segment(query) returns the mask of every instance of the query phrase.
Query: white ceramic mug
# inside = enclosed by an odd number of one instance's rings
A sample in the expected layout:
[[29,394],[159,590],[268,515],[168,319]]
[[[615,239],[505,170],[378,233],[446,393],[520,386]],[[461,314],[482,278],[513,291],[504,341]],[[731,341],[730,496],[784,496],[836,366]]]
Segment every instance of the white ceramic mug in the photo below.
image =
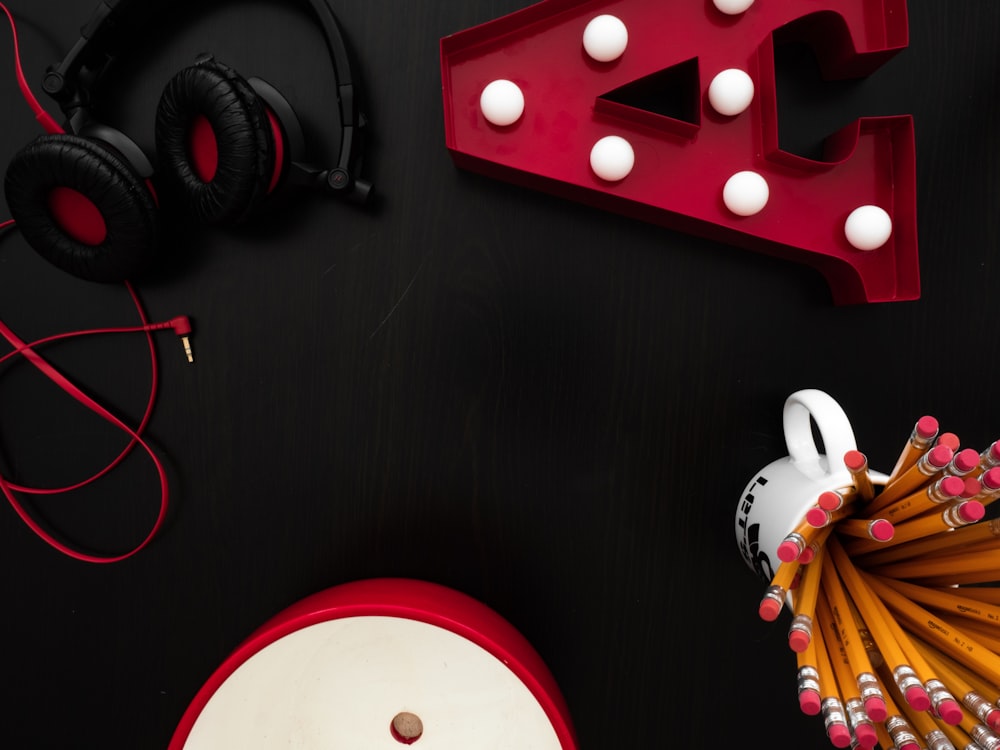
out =
[[[766,582],[772,579],[779,563],[777,552],[779,545],[794,529],[809,508],[813,506],[822,492],[841,489],[852,484],[852,477],[844,462],[845,453],[857,449],[852,426],[840,405],[825,392],[813,389],[804,389],[791,394],[786,400],[783,411],[783,428],[788,455],[771,463],[758,472],[745,488],[737,507],[735,525],[737,543],[744,561]],[[816,425],[826,454],[821,454],[815,440],[812,422]]]

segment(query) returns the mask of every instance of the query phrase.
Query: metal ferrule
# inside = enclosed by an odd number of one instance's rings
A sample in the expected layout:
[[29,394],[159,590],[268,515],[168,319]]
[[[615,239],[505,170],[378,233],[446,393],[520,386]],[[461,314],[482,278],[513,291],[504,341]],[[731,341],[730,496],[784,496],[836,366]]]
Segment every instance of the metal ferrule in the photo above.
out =
[[989,714],[996,710],[991,702],[975,691],[970,691],[962,698],[962,704],[977,718],[984,723],[987,721]]
[[934,729],[926,734],[925,738],[927,745],[927,750],[955,750],[954,746],[940,729]]
[[783,587],[775,585],[769,585],[761,599],[762,602],[768,599],[770,599],[778,603],[779,605],[784,606],[787,591]]
[[939,504],[947,502],[953,499],[953,496],[944,492],[941,486],[943,481],[943,477],[927,487],[926,494],[928,499],[935,504]]
[[919,458],[915,465],[920,473],[928,477],[932,476],[944,468],[933,464],[930,459],[931,451],[927,451]]
[[790,532],[783,540],[783,542],[790,542],[795,544],[798,549],[798,554],[800,554],[806,545],[806,541],[803,535],[796,532]]
[[788,633],[790,634],[795,631],[802,632],[811,638],[813,626],[812,618],[810,616],[803,614],[799,614],[794,616],[789,627]]
[[843,705],[838,697],[828,697],[822,700],[821,709],[822,715],[824,719],[824,725],[827,730],[832,726],[838,724],[848,726],[846,716]]
[[920,744],[919,739],[912,727],[906,719],[899,715],[895,715],[887,718],[884,724],[886,730],[889,734],[895,747],[901,747],[907,744]]
[[941,515],[942,520],[951,528],[955,528],[969,524],[970,522],[962,518],[960,511],[963,503],[955,503],[946,508]]
[[994,445],[992,444],[980,453],[980,461],[979,468],[986,470],[1000,464],[1000,460],[994,452]]
[[924,685],[926,691],[930,700],[932,709],[937,717],[938,715],[939,707],[942,702],[946,700],[955,700],[953,695],[949,692],[944,683],[937,679],[930,679]]
[[924,687],[912,667],[904,664],[897,667],[893,672],[893,677],[900,691],[904,695],[911,687]]
[[984,750],[998,750],[1000,747],[1000,737],[983,724],[975,724],[968,733],[971,739]]
[[857,675],[857,682],[861,699],[864,701],[874,697],[884,699],[884,695],[879,684],[878,680],[874,674],[866,672],[862,672]]
[[852,733],[856,732],[857,727],[863,725],[874,726],[865,709],[861,699],[855,697],[848,700],[844,705],[848,723]]
[[920,435],[915,426],[911,432],[910,443],[915,449],[922,450],[930,447],[934,442],[937,436],[937,433],[933,436],[929,438],[925,438],[924,436]]
[[799,694],[807,690],[811,690],[818,693],[819,691],[819,677],[818,672],[813,666],[804,666],[799,669],[797,684]]

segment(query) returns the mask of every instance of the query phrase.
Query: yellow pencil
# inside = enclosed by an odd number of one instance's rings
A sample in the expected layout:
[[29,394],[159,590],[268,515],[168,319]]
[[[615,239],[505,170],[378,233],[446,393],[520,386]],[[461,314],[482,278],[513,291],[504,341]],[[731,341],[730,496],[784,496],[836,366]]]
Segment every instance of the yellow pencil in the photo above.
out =
[[948,744],[942,744],[941,748],[952,748],[966,750],[974,750],[980,746],[974,743],[969,734],[962,727],[942,724],[940,728]]
[[894,502],[878,511],[878,517],[885,518],[893,524],[897,524],[959,497],[965,491],[965,483],[960,477],[948,475],[941,478]]
[[805,547],[819,535],[820,530],[808,522],[804,514],[792,531],[787,534],[777,548],[777,556],[781,562],[793,562],[797,560]]
[[985,505],[989,505],[1000,497],[1000,466],[995,466],[983,472],[978,478],[979,480],[980,489],[975,498]]
[[[945,722],[954,725],[961,721],[962,711],[959,703],[917,646],[914,639],[895,623],[894,619],[886,612],[885,614],[894,636],[904,653],[910,665],[923,682],[923,686],[930,701],[930,709]],[[869,575],[861,572],[861,577],[867,584]]]
[[[823,640],[830,658],[843,706],[848,727],[863,748],[873,748],[877,743],[877,737],[872,719],[865,709],[853,667],[848,658],[846,649],[839,635],[839,626],[831,611],[827,597],[821,593],[817,603],[817,612],[819,625],[823,633]],[[879,704],[881,715],[880,721],[885,719],[884,702],[880,697]]]
[[888,482],[882,491],[867,505],[867,511],[873,513],[912,493],[922,486],[930,482],[949,465],[955,453],[947,446],[939,445],[933,447],[918,459],[916,463],[897,478]]
[[940,618],[909,600],[891,588],[881,583],[872,575],[863,580],[899,618],[913,628],[913,632],[970,667],[979,671],[995,683],[1000,683],[1000,657],[988,648],[968,634],[947,624]]
[[835,530],[842,535],[878,542],[887,542],[893,538],[895,531],[893,523],[882,517],[877,518],[846,518],[838,522]]
[[981,602],[993,605],[1000,605],[1000,588],[991,586],[965,586],[953,587],[949,586],[944,589],[946,593],[953,592],[971,599]]
[[969,620],[957,621],[951,618],[947,614],[934,611],[941,621],[953,627],[960,629],[974,638],[996,654],[1000,654],[1000,633],[996,626]]
[[801,565],[808,565],[814,560],[825,543],[826,539],[829,535],[834,530],[834,526],[828,526],[818,530],[813,537],[800,552],[798,560]]
[[952,667],[947,659],[936,649],[931,647],[919,639],[914,639],[914,643],[937,674],[960,700],[965,708],[994,731],[1000,730],[1000,710],[983,694],[976,690],[975,686],[965,679],[960,672]]
[[924,415],[916,421],[907,442],[904,446],[888,478],[890,482],[896,478],[903,472],[912,466],[933,444],[939,432],[939,424],[937,419],[929,415]]
[[886,701],[889,708],[889,716],[884,723],[891,740],[891,744],[885,745],[886,750],[921,750],[924,746],[918,728],[913,725],[909,718],[911,708],[901,694],[898,687],[893,680],[893,676],[884,665],[878,670],[882,680],[887,687]]
[[858,631],[850,606],[848,595],[839,578],[831,560],[827,555],[823,558],[823,588],[817,607],[824,606],[836,629],[839,642],[843,648],[866,713],[875,721],[883,721],[886,716],[886,709],[882,693],[875,675],[875,670],[870,660],[861,636]]
[[985,725],[978,721],[972,715],[966,715],[960,725],[961,729],[966,732],[975,744],[976,747],[987,748],[995,748],[1000,747],[1000,737]]
[[880,548],[864,556],[863,565],[867,567],[893,562],[910,557],[924,557],[941,553],[954,553],[965,549],[970,545],[989,540],[1000,540],[1000,518],[956,528],[952,531],[915,540],[888,548]]
[[859,451],[855,450],[848,450],[844,456],[844,462],[851,475],[860,498],[864,502],[870,502],[874,497],[874,485],[870,476],[867,456]]
[[910,559],[884,565],[866,567],[870,572],[889,578],[912,579],[943,578],[973,572],[983,572],[991,576],[990,580],[996,577],[1000,566],[1000,550],[987,552],[972,556],[960,553],[926,559]]
[[[946,668],[970,685],[975,692],[985,698],[990,705],[990,709],[1000,706],[1000,689],[977,671],[968,667],[921,638],[915,637],[914,642],[921,648],[933,653],[937,661],[943,663]],[[986,723],[991,723],[994,719],[989,719]]]
[[1000,627],[1000,607],[992,606],[963,596],[952,590],[945,592],[889,577],[877,576],[880,582],[892,588],[913,601],[933,609],[939,610],[947,616],[954,616],[983,623],[991,627]]
[[761,600],[758,612],[762,620],[773,621],[777,618],[786,602],[788,591],[792,588],[801,565],[796,561],[780,563]]
[[816,641],[810,637],[809,641],[801,651],[796,652],[797,665],[798,669],[797,675],[798,699],[801,711],[808,715],[816,715],[820,713],[821,707],[821,700],[819,680],[819,676],[816,666]]
[[836,747],[847,747],[850,743],[850,731],[847,724],[847,718],[830,657],[829,647],[825,642],[822,628],[816,628],[812,636],[815,643],[817,679],[821,701],[821,711],[828,737]]
[[941,728],[929,712],[923,712],[915,710],[904,702],[901,707],[914,729],[924,740],[928,748],[941,748],[943,740],[947,740]]
[[805,650],[811,638],[816,603],[822,577],[822,560],[825,552],[820,548],[812,564],[802,566],[798,585],[792,598],[792,611],[793,615],[788,634],[788,640],[790,648],[797,653]]
[[964,500],[946,506],[944,510],[930,515],[921,516],[894,525],[894,533],[890,539],[883,541],[860,539],[853,540],[847,549],[853,555],[872,551],[881,547],[890,547],[936,534],[981,520],[985,514],[984,506],[980,502],[973,500]]
[[885,665],[906,701],[918,710],[927,710],[930,706],[930,700],[920,678],[907,658],[899,639],[906,638],[884,607],[870,590],[840,544],[835,535],[828,540],[827,551],[845,589],[855,603],[885,661]]

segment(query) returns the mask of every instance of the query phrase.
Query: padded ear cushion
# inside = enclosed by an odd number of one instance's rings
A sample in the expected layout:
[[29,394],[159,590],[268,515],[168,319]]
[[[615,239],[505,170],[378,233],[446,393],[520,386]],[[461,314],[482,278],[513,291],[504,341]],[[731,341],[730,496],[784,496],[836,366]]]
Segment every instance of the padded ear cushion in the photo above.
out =
[[[164,177],[173,181],[192,214],[207,223],[237,223],[248,217],[267,193],[274,168],[274,145],[270,124],[264,107],[249,84],[234,70],[209,58],[181,71],[169,81],[160,99],[155,124],[155,137]],[[197,126],[206,123],[211,129],[209,138],[214,137],[217,159],[212,175],[206,180],[199,176],[199,167],[194,162],[191,140]]]
[[154,198],[146,184],[123,159],[102,145],[76,135],[56,134],[40,136],[17,153],[8,166],[4,182],[5,195],[12,218],[31,246],[50,262],[75,276],[92,281],[109,282],[131,279],[145,268],[157,254],[158,212]]

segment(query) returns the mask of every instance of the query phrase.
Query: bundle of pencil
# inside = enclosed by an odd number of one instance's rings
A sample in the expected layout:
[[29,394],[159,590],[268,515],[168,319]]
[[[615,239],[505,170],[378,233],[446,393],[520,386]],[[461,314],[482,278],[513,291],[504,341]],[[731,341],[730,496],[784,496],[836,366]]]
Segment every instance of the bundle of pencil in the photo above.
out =
[[779,549],[780,562],[762,598],[758,614],[770,622],[789,610],[788,646],[796,654],[799,706],[804,713],[821,716],[828,739],[836,747],[881,748],[885,750],[995,750],[1000,748],[1000,520],[987,520],[986,507],[1000,496],[1000,446],[996,441],[983,451],[962,447],[954,433],[939,433],[937,420],[927,415],[918,420],[885,483],[873,481],[865,454],[852,449],[843,458],[852,478],[850,485],[819,496]]

